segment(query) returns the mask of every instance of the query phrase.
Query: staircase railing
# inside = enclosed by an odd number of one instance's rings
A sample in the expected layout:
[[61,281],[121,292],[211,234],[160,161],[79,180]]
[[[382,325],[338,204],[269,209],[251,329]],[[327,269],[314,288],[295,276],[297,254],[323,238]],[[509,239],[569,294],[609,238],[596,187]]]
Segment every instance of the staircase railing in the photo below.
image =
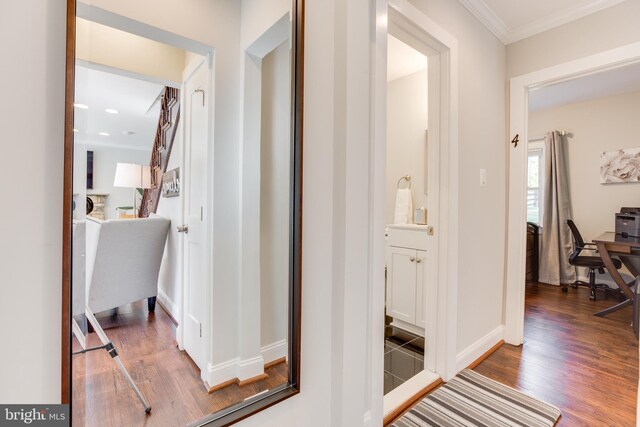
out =
[[142,218],[147,217],[152,213],[156,213],[161,194],[162,184],[162,177],[167,169],[180,118],[180,104],[179,100],[180,92],[177,88],[165,87],[161,99],[161,109],[155,138],[150,160],[151,178],[151,188],[144,190],[138,216]]

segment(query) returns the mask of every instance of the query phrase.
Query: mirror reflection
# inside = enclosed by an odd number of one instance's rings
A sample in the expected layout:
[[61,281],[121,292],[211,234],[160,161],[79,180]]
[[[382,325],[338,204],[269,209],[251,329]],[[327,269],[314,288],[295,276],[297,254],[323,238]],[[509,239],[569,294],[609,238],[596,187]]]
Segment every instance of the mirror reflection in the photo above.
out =
[[170,2],[96,0],[77,3],[74,129],[72,269],[72,419],[74,425],[185,425],[230,407],[253,402],[291,385],[290,282],[292,278],[292,157],[292,17],[290,3],[277,0],[234,0]]

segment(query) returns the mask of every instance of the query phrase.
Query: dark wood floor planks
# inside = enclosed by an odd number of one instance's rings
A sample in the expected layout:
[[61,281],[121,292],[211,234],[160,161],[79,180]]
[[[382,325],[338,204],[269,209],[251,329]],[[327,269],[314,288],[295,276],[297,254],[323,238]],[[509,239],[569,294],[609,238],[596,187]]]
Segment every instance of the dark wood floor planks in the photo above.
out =
[[[233,385],[212,393],[208,393],[201,379],[199,370],[186,353],[178,351],[175,340],[175,326],[165,311],[158,306],[154,314],[147,314],[146,300],[119,309],[116,316],[101,316],[99,320],[108,336],[115,344],[125,365],[136,383],[153,408],[151,415],[146,415],[141,404],[109,356],[102,350],[72,357],[72,414],[73,426],[121,427],[126,426],[181,426],[239,402],[262,391],[287,383],[287,365],[282,363],[267,369],[268,378],[242,387]],[[101,344],[93,332],[89,337],[88,345],[92,347]],[[74,338],[74,352],[80,348]]]
[[634,336],[630,325],[632,312],[631,306],[604,318],[593,316],[594,312],[613,305],[619,301],[616,296],[610,295],[605,299],[603,293],[598,293],[599,301],[589,301],[587,288],[574,289],[570,288],[568,294],[562,293],[559,287],[539,284],[528,284],[526,294],[525,342],[521,347],[504,345],[475,368],[477,372],[559,407],[563,413],[558,426],[635,426],[638,377],[638,342]]

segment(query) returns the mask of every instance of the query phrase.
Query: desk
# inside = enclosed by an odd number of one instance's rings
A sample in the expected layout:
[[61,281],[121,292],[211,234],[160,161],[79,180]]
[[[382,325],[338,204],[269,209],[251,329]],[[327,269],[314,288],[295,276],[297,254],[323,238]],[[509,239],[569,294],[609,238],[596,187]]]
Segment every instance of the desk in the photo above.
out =
[[[627,299],[621,303],[597,313],[596,316],[603,316],[619,310],[634,303],[636,295],[635,280],[631,282],[627,283],[616,268],[611,257],[612,253],[616,255],[633,276],[637,278],[639,273],[635,267],[629,260],[634,257],[640,257],[640,238],[630,237],[624,237],[613,232],[605,232],[593,240],[597,247],[600,256],[607,270]],[[638,323],[637,316],[634,315],[633,326],[637,337],[638,332]]]

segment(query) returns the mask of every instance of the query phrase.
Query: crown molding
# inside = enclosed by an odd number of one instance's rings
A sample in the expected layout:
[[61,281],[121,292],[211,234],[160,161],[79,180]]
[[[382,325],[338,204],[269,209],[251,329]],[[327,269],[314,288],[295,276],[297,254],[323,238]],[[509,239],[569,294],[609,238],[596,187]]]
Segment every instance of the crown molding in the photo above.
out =
[[576,8],[571,8],[554,14],[550,17],[541,19],[530,24],[519,27],[511,30],[493,11],[483,0],[458,0],[467,9],[488,29],[500,40],[506,45],[530,37],[576,20],[626,1],[627,0],[595,0],[586,5]]
[[466,8],[488,29],[504,44],[508,44],[510,32],[509,28],[504,23],[486,4],[483,0],[459,0],[462,5]]
[[509,34],[507,44],[515,42],[532,36],[552,29],[616,5],[627,0],[595,0],[581,7],[567,9],[555,14],[550,17],[539,20],[527,25],[515,29]]

